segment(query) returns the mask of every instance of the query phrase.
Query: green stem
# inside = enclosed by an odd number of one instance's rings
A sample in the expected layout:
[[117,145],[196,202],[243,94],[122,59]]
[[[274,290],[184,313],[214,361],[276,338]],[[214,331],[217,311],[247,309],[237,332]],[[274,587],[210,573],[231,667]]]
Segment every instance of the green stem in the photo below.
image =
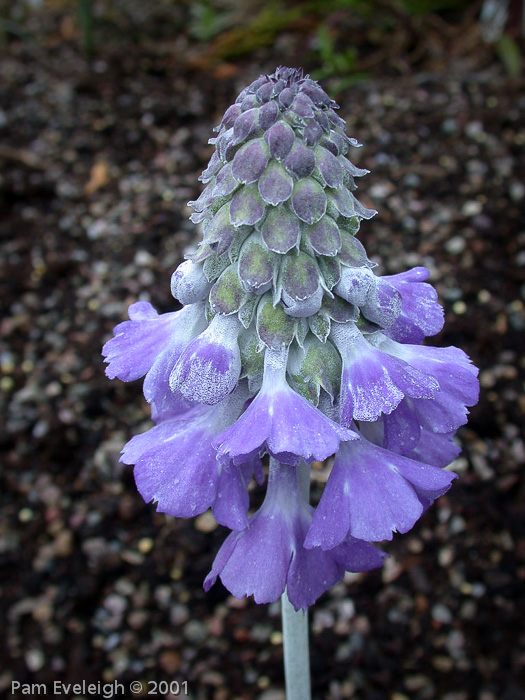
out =
[[79,14],[82,33],[82,41],[84,50],[88,56],[92,55],[94,46],[93,33],[93,15],[92,0],[79,0]]
[[[296,611],[290,602],[285,590],[282,596],[282,617],[286,695],[287,700],[311,700],[311,694],[308,631],[308,611]],[[299,495],[309,501],[310,481],[310,466],[303,464],[296,469],[299,489]]]

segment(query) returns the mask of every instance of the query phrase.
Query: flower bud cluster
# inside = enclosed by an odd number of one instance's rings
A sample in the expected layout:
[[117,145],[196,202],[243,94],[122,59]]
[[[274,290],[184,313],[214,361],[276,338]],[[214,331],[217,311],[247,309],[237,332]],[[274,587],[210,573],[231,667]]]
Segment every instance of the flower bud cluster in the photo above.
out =
[[[156,426],[125,445],[121,460],[135,466],[136,484],[146,501],[155,500],[158,510],[178,517],[191,517],[211,508],[217,521],[231,530],[204,585],[208,589],[219,576],[234,596],[252,595],[260,603],[276,600],[286,588],[293,606],[304,609],[348,571],[365,571],[381,565],[384,554],[372,545],[410,529],[433,500],[447,491],[456,475],[443,469],[459,452],[452,438],[478,397],[477,370],[461,350],[420,345],[425,337],[440,332],[444,315],[422,266],[394,276],[378,276],[357,236],[361,221],[375,215],[355,198],[355,179],[367,173],[350,162],[348,152],[360,144],[345,134],[343,121],[336,113],[337,106],[316,83],[295,69],[279,68],[273,75],[261,77],[241,92],[216,129],[215,152],[200,179],[207,185],[193,206],[192,222],[202,225],[202,243],[172,274],[171,293],[184,306],[180,311],[159,315],[147,302],[137,302],[104,348],[108,376],[128,381],[145,376],[144,389]],[[301,468],[333,455],[336,460],[318,507],[312,509],[299,485]],[[262,508],[248,518],[250,480],[265,481],[261,458],[270,455],[268,490]]]

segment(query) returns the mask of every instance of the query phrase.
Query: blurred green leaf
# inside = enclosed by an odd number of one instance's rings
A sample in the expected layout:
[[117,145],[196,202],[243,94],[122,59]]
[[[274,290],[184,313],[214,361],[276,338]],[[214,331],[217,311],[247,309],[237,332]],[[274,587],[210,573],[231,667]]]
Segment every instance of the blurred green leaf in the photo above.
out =
[[312,73],[312,78],[320,80],[335,76],[346,76],[356,70],[358,57],[358,53],[356,47],[349,47],[341,51],[337,50],[330,30],[325,24],[321,24],[317,30],[316,47],[319,56],[319,60],[321,67]]
[[512,37],[504,33],[496,43],[496,49],[499,57],[511,77],[520,77],[522,70],[522,56],[520,48],[517,42]]
[[191,4],[190,9],[192,18],[189,28],[190,35],[202,42],[207,42],[211,40],[221,32],[234,24],[235,20],[234,13],[225,9],[212,0],[200,0]]

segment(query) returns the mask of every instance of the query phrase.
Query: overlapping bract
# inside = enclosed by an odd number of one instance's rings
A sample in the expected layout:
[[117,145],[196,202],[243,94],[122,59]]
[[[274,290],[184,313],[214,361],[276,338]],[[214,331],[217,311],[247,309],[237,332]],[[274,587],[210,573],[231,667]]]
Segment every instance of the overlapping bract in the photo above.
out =
[[[286,589],[293,606],[304,609],[348,571],[364,571],[381,565],[383,554],[371,544],[409,530],[428,506],[448,489],[455,475],[442,469],[459,454],[452,438],[478,397],[477,370],[460,349],[421,346],[423,339],[442,330],[443,314],[425,268],[416,268],[397,275],[377,277],[362,245],[355,237],[361,221],[374,215],[354,198],[355,178],[366,174],[347,159],[348,150],[360,144],[345,135],[343,120],[335,113],[337,106],[315,82],[294,69],[280,68],[271,76],[262,76],[243,91],[217,128],[216,149],[201,178],[207,186],[193,206],[192,221],[202,224],[203,242],[172,275],[171,290],[184,309],[159,316],[146,301],[130,306],[130,320],[120,324],[104,348],[108,377],[129,381],[145,375],[144,391],[157,426],[127,443],[121,460],[135,466],[136,485],[146,501],[156,501],[159,511],[186,518],[211,508],[218,522],[233,530],[221,549],[205,584],[207,590],[219,576],[234,595],[254,595],[256,602],[274,601]],[[314,512],[298,485],[300,472],[310,463],[336,454],[335,463],[319,505]],[[266,499],[260,510],[250,517],[248,487],[253,478],[263,484],[262,456],[270,454],[270,475]]]

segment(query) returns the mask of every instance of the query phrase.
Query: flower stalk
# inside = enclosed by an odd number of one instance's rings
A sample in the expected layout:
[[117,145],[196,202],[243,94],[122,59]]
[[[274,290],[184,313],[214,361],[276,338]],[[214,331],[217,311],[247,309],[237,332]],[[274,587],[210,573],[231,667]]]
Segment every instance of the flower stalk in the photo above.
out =
[[[295,611],[285,590],[281,598],[284,663],[287,700],[310,700],[311,695],[308,619],[308,609]],[[300,493],[305,500],[309,502],[310,486],[310,469],[308,465],[302,464],[297,469],[297,479]],[[275,460],[271,460],[270,469],[280,467],[275,465]]]

